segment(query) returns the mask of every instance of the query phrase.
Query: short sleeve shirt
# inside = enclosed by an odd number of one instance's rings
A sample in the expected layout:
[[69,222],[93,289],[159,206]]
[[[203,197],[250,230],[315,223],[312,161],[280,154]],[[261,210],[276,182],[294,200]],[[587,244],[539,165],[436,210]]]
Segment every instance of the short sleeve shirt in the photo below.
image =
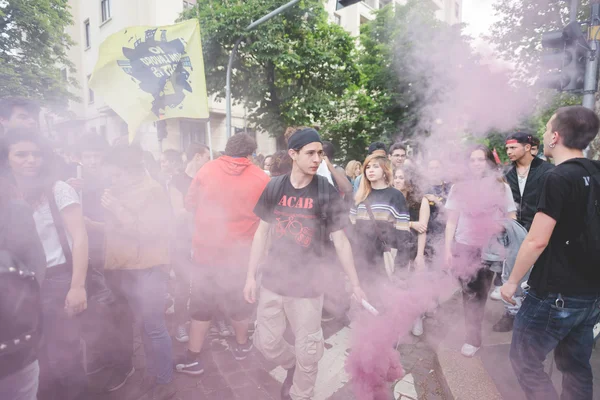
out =
[[[318,182],[316,177],[306,187],[297,189],[292,186],[288,175],[279,183],[283,187],[275,188],[276,181],[271,181],[263,192],[254,210],[255,214],[262,220],[274,225],[271,231],[271,246],[264,266],[262,284],[265,288],[283,296],[307,298],[316,297],[323,293],[321,268],[324,260],[321,251],[325,245],[321,234],[322,220],[318,197]],[[329,200],[325,206],[326,222],[326,233],[338,232],[347,225],[349,218],[345,210],[342,198],[332,185],[328,183],[324,186],[328,192],[324,197]]]
[[[46,264],[47,268],[57,266],[66,263],[66,258],[61,246],[57,230],[51,213],[49,204],[47,199],[44,199],[42,203],[34,209],[33,216],[36,225],[36,229],[43,246],[46,258]],[[62,181],[57,181],[54,186],[53,191],[58,210],[61,211],[67,207],[74,204],[80,204],[80,200],[76,191],[69,185]],[[67,231],[66,234],[70,248],[72,249],[72,239]]]
[[563,163],[546,174],[537,207],[537,211],[545,214],[555,220],[556,224],[549,241],[548,245],[536,263],[532,271],[528,282],[532,288],[541,293],[560,293],[568,295],[577,295],[596,294],[600,293],[600,270],[597,265],[588,265],[582,255],[572,251],[570,245],[573,240],[582,234],[584,228],[585,209],[588,201],[590,177],[586,170],[577,164]]
[[473,246],[484,246],[497,229],[496,221],[503,219],[507,213],[516,212],[516,206],[509,186],[505,183],[500,183],[494,178],[474,181],[462,182],[453,186],[449,193],[445,209],[460,212],[455,237],[455,241],[461,244]]

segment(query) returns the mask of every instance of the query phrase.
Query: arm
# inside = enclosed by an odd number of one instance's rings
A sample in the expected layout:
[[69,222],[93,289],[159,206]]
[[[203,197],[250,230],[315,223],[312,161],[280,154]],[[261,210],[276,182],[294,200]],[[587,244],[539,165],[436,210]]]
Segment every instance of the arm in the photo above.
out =
[[520,282],[529,270],[535,263],[546,248],[556,225],[556,220],[542,212],[538,212],[535,216],[530,231],[523,242],[520,249],[512,272],[508,280],[501,289],[501,293],[504,300],[510,303],[515,304],[513,297]]
[[[424,266],[424,254],[427,234],[426,231],[422,233],[419,233],[418,238],[417,256],[416,263],[418,267]],[[425,226],[427,226],[429,222],[430,216],[430,208],[428,199],[424,197],[422,200],[419,216],[419,222]]]
[[339,230],[330,234],[333,241],[336,251],[344,270],[352,285],[354,295],[359,303],[364,299],[366,300],[366,296],[362,290],[360,284],[356,270],[354,260],[350,243],[343,230]]
[[73,269],[71,281],[71,287],[66,297],[65,304],[68,313],[74,315],[84,311],[87,307],[87,296],[85,287],[88,265],[88,238],[82,212],[82,207],[78,204],[73,204],[63,208],[60,212],[64,222],[65,228],[72,240],[72,247]]
[[260,261],[265,253],[266,246],[268,239],[271,224],[263,220],[261,220],[254,236],[251,249],[248,271],[244,291],[244,296],[247,302],[251,303],[255,303],[256,299],[256,275]]
[[452,245],[456,231],[459,217],[459,212],[455,210],[448,210],[448,218],[446,226],[445,235],[445,248],[446,262],[447,266],[451,266],[452,262]]
[[188,213],[186,209],[184,204],[184,200],[185,200],[183,195],[180,191],[175,188],[170,186],[169,189],[169,193],[171,205],[173,212],[174,219],[178,221],[182,219],[187,217]]
[[189,188],[184,200],[184,205],[186,210],[190,212],[194,212],[197,206],[200,189],[200,184],[199,173],[193,180]]
[[512,211],[512,212],[507,213],[507,218],[510,219],[517,220],[517,216],[516,211]]
[[341,193],[346,194],[353,192],[353,188],[351,182],[346,178],[345,172],[341,172],[335,168],[328,158],[325,157],[326,164]]

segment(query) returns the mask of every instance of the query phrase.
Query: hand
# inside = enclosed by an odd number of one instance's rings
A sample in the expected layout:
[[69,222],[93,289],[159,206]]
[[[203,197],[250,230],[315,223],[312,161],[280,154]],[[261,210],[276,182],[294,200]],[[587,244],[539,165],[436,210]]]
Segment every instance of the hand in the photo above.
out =
[[253,305],[256,301],[256,294],[257,284],[255,279],[253,278],[247,278],[245,286],[243,290],[244,297],[247,302]]
[[83,179],[75,178],[71,178],[67,180],[66,183],[73,187],[75,190],[80,191],[78,190],[83,190],[84,186],[84,181]]
[[421,234],[425,233],[427,230],[427,224],[422,223],[417,221],[413,222],[411,220],[411,228]]
[[450,249],[446,249],[445,256],[445,262],[443,268],[443,269],[447,271],[451,271],[452,270],[453,262],[453,255],[451,250]]
[[436,204],[440,203],[439,202],[439,200],[437,196],[430,194],[426,194],[425,197],[428,201],[433,202]]
[[518,284],[507,282],[500,288],[501,295],[504,301],[513,305],[516,305],[516,301],[513,298],[516,292],[518,285]]
[[101,203],[104,208],[109,211],[115,215],[118,215],[123,210],[123,206],[121,205],[120,201],[111,194],[110,190],[105,190],[101,198]]
[[366,294],[364,292],[360,286],[354,286],[353,289],[353,295],[357,301],[359,303],[361,303],[363,299],[364,300],[368,301]]
[[414,266],[416,270],[419,270],[424,268],[425,266],[425,260],[423,255],[417,255],[417,256],[414,261]]
[[69,291],[65,300],[65,309],[67,313],[71,317],[80,313],[87,309],[87,294],[85,288],[71,288]]

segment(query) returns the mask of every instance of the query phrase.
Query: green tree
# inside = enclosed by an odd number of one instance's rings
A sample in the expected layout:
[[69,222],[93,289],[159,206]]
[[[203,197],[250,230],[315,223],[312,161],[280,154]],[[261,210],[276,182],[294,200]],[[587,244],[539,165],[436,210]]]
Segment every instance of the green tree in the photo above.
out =
[[300,125],[320,125],[336,104],[335,99],[344,95],[347,89],[359,82],[359,73],[353,60],[354,40],[341,27],[329,23],[321,0],[303,0],[288,11],[259,26],[251,32],[246,32],[245,27],[282,4],[281,0],[212,0],[199,2],[197,6],[183,13],[182,19],[198,18],[200,22],[205,60],[205,68],[209,93],[224,97],[226,70],[229,55],[237,38],[243,38],[235,61],[232,77],[232,97],[238,101],[243,102],[249,111],[249,118],[252,123],[274,136],[281,136],[287,126]]
[[[68,90],[68,86],[61,74],[61,68],[74,68],[66,55],[73,42],[65,32],[65,28],[73,23],[69,9],[68,0],[5,0],[0,3],[0,96],[23,96],[38,99],[56,109],[66,105],[68,99],[74,99]],[[72,79],[70,84],[77,84]]]

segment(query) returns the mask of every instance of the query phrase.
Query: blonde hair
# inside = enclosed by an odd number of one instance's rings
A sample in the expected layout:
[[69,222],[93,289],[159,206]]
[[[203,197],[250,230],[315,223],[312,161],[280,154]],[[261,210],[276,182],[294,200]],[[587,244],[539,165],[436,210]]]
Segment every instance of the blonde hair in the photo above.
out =
[[349,178],[354,179],[358,176],[355,172],[356,171],[356,167],[361,167],[361,174],[362,172],[362,168],[360,162],[356,160],[351,160],[353,161],[348,162],[347,167],[346,165],[345,172],[346,174]]
[[393,174],[390,161],[387,157],[380,155],[373,154],[368,156],[363,164],[362,173],[362,177],[359,188],[356,194],[355,199],[355,204],[358,205],[366,200],[372,191],[371,183],[368,179],[366,175],[367,165],[372,161],[378,161],[378,162],[384,173],[384,178],[389,188],[393,182]]

